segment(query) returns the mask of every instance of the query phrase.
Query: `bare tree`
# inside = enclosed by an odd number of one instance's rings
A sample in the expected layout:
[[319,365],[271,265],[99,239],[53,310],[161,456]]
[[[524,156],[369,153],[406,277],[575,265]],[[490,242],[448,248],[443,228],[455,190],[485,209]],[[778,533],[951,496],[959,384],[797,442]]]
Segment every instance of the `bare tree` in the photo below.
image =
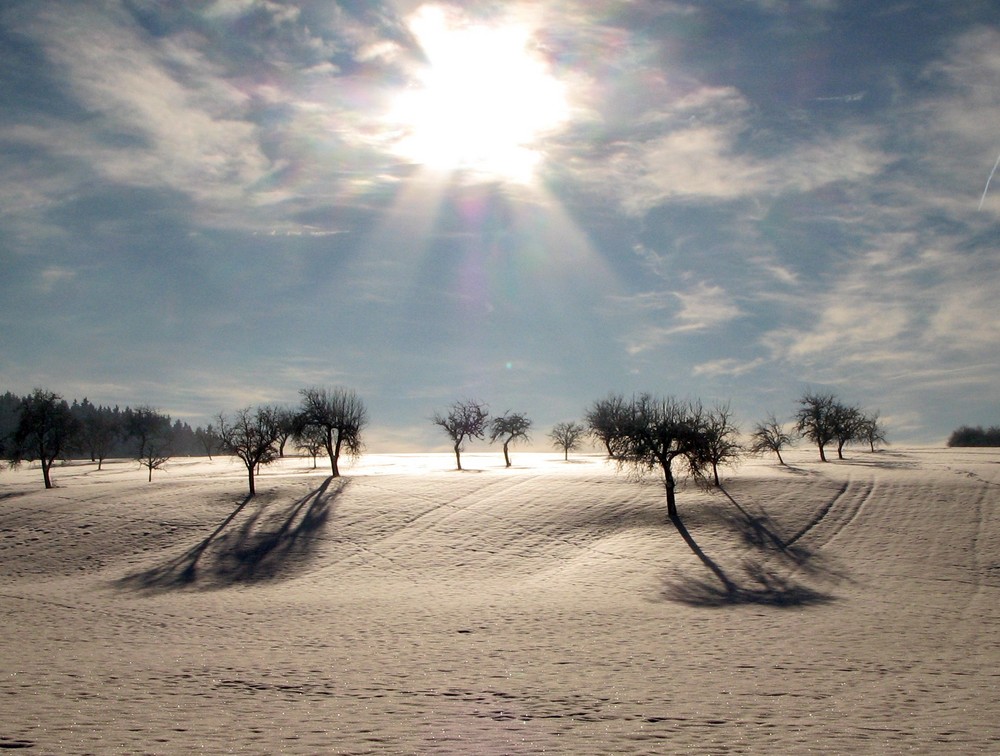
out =
[[783,448],[792,444],[794,440],[792,436],[784,430],[783,424],[779,423],[772,412],[764,421],[756,424],[751,435],[751,444],[748,451],[752,454],[762,454],[768,452],[774,452],[777,456],[779,464],[786,465],[780,453]]
[[275,411],[279,434],[277,441],[277,451],[280,458],[284,458],[284,451],[288,440],[294,436],[300,421],[299,415],[288,407],[277,407]]
[[706,464],[711,466],[714,485],[720,487],[719,466],[735,463],[743,451],[739,438],[739,428],[734,422],[732,409],[728,402],[717,406],[703,415],[703,423],[700,431],[703,436],[702,447]]
[[622,427],[621,452],[617,457],[620,466],[628,466],[638,473],[659,468],[663,475],[669,517],[674,521],[678,517],[676,505],[676,472],[673,466],[675,460],[682,460],[691,474],[701,477],[708,456],[705,450],[705,438],[703,430],[705,426],[704,412],[700,404],[680,401],[672,397],[660,398],[644,393],[632,400]]
[[218,432],[222,448],[242,460],[247,468],[250,497],[255,495],[255,474],[259,466],[272,462],[277,456],[276,446],[280,432],[278,414],[274,407],[262,406],[253,411],[248,407],[237,411],[231,420],[221,413],[218,417]]
[[587,427],[574,421],[557,423],[549,434],[554,446],[561,448],[564,452],[564,460],[568,462],[568,452],[578,448],[587,432]]
[[138,458],[140,465],[148,469],[148,476],[147,480],[151,482],[153,470],[161,470],[163,466],[172,456],[172,447],[169,438],[157,437],[146,445],[142,454]]
[[609,457],[613,459],[616,455],[616,447],[621,435],[622,423],[627,411],[627,404],[622,394],[610,394],[604,399],[595,401],[584,415],[589,431],[593,438],[604,446]]
[[821,461],[826,462],[825,446],[836,438],[835,409],[838,403],[836,397],[831,394],[822,394],[807,392],[799,400],[800,408],[795,416],[797,432],[817,445]]
[[313,464],[313,469],[317,469],[317,458],[320,453],[325,450],[326,433],[324,429],[316,426],[305,426],[297,425],[293,438],[298,447],[304,450],[311,456]]
[[494,418],[491,423],[491,432],[490,441],[495,442],[503,438],[503,451],[506,467],[511,467],[511,463],[508,450],[510,444],[520,440],[525,441],[529,440],[528,430],[531,426],[531,421],[525,414],[506,411],[503,416]]
[[38,460],[41,465],[45,489],[53,488],[50,472],[52,464],[67,453],[74,443],[79,431],[79,423],[72,415],[68,404],[62,397],[46,389],[36,388],[31,394],[20,400],[18,421],[5,455],[14,466],[21,462]]
[[837,444],[838,459],[844,459],[843,450],[845,445],[863,440],[862,433],[864,418],[864,414],[858,407],[846,405],[837,401],[832,408],[832,414],[834,437]]
[[212,454],[220,447],[220,439],[217,430],[212,424],[208,424],[204,429],[199,426],[195,431],[195,438],[210,460],[212,459]]
[[80,437],[81,444],[89,453],[92,461],[96,461],[98,465],[97,470],[101,470],[105,461],[119,439],[123,431],[119,417],[104,407],[97,408],[87,402],[82,413],[82,421]]
[[352,456],[359,456],[364,449],[362,433],[368,422],[367,410],[364,403],[353,390],[339,387],[331,389],[313,387],[301,390],[302,402],[297,425],[301,428],[317,428],[322,430],[324,446],[329,456],[332,477],[340,477],[339,462],[341,454],[345,452]]
[[451,405],[446,416],[436,412],[432,419],[433,423],[443,428],[453,442],[453,446],[458,470],[462,470],[460,455],[465,441],[475,438],[483,440],[486,432],[489,415],[488,408],[484,403],[474,400],[464,400],[455,402]]
[[126,412],[126,435],[135,440],[136,448],[135,459],[148,470],[148,481],[151,481],[153,470],[160,469],[172,457],[172,438],[170,418],[147,405],[142,405]]
[[873,454],[876,450],[876,445],[888,444],[886,429],[881,422],[878,410],[870,415],[866,415],[862,420],[859,435],[860,439],[868,443]]

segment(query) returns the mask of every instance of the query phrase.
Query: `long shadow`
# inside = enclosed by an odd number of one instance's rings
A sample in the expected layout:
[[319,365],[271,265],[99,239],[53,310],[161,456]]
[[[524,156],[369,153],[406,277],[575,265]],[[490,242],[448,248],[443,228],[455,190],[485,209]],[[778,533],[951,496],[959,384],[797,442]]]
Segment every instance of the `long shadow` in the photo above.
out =
[[739,531],[747,545],[760,549],[773,551],[801,566],[806,566],[813,556],[811,551],[795,543],[796,538],[785,539],[778,533],[778,529],[771,518],[765,514],[756,516],[742,506],[722,485],[715,490],[720,491],[738,511],[738,515],[729,519],[729,524]]
[[262,513],[258,512],[237,530],[219,540],[221,550],[213,566],[212,576],[216,582],[223,585],[241,582],[255,582],[275,579],[288,573],[308,555],[314,543],[312,536],[326,524],[331,512],[330,505],[346,486],[346,480],[341,478],[333,491],[329,490],[334,477],[328,477],[318,488],[297,501],[285,511],[274,514],[260,528],[255,527]]
[[679,533],[692,551],[715,576],[721,584],[722,590],[718,594],[725,595],[728,604],[734,602],[738,596],[740,591],[739,587],[716,562],[709,558],[697,543],[684,525],[679,516],[671,514],[670,519]]
[[198,544],[177,557],[162,565],[129,575],[117,581],[118,587],[145,590],[166,589],[184,587],[194,582],[197,576],[198,564],[204,552],[215,539],[250,502],[252,497],[248,494],[211,534]]
[[[745,559],[741,565],[741,573],[734,576],[708,556],[678,517],[670,517],[673,524],[687,545],[714,577],[714,580],[694,579],[669,583],[663,593],[666,598],[693,606],[706,607],[720,607],[742,605],[762,605],[782,608],[799,607],[833,601],[833,596],[793,580],[766,566],[763,560]],[[767,517],[753,516],[722,488],[725,494],[740,513],[738,517],[727,519],[743,536],[745,542],[760,551],[764,557],[778,557],[799,570],[806,568],[817,570],[811,563],[813,555],[800,547],[789,546],[779,534]]]
[[805,477],[815,475],[815,472],[807,469],[785,463],[782,467],[778,468],[794,475]]
[[[287,561],[306,556],[311,544],[307,536],[320,529],[329,518],[331,501],[345,488],[345,480],[333,491],[329,491],[333,478],[328,476],[319,487],[294,502],[286,508],[273,513],[258,527],[266,508],[262,505],[250,515],[237,531],[220,535],[254,498],[247,496],[208,537],[179,556],[161,565],[125,576],[116,583],[118,588],[151,592],[160,592],[190,587],[219,588],[239,582],[272,579],[280,576]],[[210,551],[210,558],[205,556]]]
[[863,466],[890,470],[915,469],[920,465],[914,460],[908,459],[902,454],[881,450],[874,453],[866,451],[860,454],[847,455],[843,460],[834,458],[830,462],[844,465]]

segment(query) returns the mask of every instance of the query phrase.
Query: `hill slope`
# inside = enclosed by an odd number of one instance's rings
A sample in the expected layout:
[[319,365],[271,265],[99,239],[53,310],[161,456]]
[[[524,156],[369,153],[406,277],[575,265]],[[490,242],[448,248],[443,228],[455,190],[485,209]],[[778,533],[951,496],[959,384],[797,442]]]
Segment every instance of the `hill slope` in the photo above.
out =
[[999,749],[1000,599],[1000,457],[983,450],[908,450],[820,465],[807,450],[791,454],[789,469],[759,460],[733,472],[720,492],[688,486],[680,494],[681,527],[667,521],[661,486],[627,480],[596,456],[565,464],[544,453],[515,455],[515,469],[502,469],[496,455],[466,455],[471,472],[451,472],[447,456],[373,456],[336,481],[294,459],[263,472],[255,500],[245,501],[242,468],[228,460],[176,462],[149,485],[129,463],[59,468],[56,489],[44,492],[31,469],[0,473],[0,630],[7,673],[2,691],[7,703],[0,746],[34,746],[46,753],[318,752],[563,753],[656,752],[993,752]]

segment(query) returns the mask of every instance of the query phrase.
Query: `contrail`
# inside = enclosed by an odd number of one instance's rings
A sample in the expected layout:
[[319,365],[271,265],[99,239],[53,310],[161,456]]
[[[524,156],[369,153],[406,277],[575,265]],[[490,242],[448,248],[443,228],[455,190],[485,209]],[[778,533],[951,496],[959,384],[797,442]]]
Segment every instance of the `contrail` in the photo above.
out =
[[991,171],[987,180],[985,188],[978,207],[978,210],[981,210],[983,206],[989,187],[990,183],[1000,164],[1000,156],[999,154],[997,159]]

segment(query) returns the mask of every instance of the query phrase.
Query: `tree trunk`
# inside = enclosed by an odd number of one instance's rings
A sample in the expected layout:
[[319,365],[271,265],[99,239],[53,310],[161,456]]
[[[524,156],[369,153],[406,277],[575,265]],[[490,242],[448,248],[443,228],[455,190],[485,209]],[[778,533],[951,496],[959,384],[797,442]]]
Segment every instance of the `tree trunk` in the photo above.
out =
[[673,481],[669,481],[665,483],[666,492],[666,496],[668,512],[668,517],[675,520],[678,516],[676,504],[675,491],[675,487]]
[[42,456],[41,461],[42,469],[43,473],[44,485],[46,489],[50,489],[53,487],[50,476],[50,471],[51,463]]
[[843,455],[842,450],[844,446],[844,442],[842,441],[838,443],[837,449],[838,459],[842,460],[844,459]]
[[508,452],[508,443],[505,442],[503,448],[503,452],[506,465],[507,468],[511,467],[511,464]]
[[668,514],[669,519],[675,520],[678,516],[675,495],[675,482],[668,462],[664,468],[665,480],[665,486]]
[[333,454],[331,458],[332,466],[332,477],[336,478],[340,477],[339,468],[339,461],[342,439],[341,433],[339,430],[334,448]]
[[460,458],[460,446],[456,443],[454,447],[454,452],[456,457],[457,469],[462,470]]
[[820,459],[823,463],[828,461],[825,455],[824,445],[819,443],[818,447],[819,449]]
[[255,495],[255,479],[253,467],[252,465],[248,465],[248,478],[249,496],[251,497]]
[[780,464],[785,465],[785,464],[779,450],[775,449],[778,459]]
[[148,482],[151,482],[153,465],[149,463],[148,468],[149,472],[148,473]]
[[712,464],[713,473],[714,481],[714,485],[719,488],[721,485],[718,472],[717,463],[713,461]]
[[334,478],[339,476],[336,454],[333,439],[333,430],[328,428],[325,441],[325,447],[330,461],[331,469],[331,474]]

